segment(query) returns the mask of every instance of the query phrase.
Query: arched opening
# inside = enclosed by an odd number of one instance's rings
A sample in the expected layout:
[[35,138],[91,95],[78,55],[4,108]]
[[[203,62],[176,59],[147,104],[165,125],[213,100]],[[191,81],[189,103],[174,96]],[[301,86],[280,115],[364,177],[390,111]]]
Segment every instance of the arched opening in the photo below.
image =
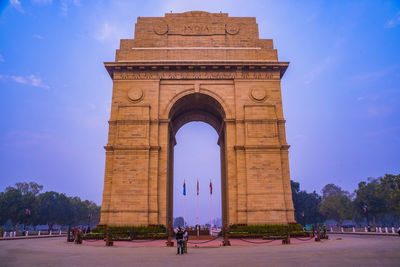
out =
[[[225,224],[227,216],[227,209],[226,174],[226,162],[225,133],[225,125],[224,121],[225,117],[225,113],[221,104],[215,99],[208,95],[199,93],[195,93],[184,96],[176,101],[170,110],[169,115],[169,139],[168,149],[169,147],[167,162],[168,160],[167,181],[167,225],[173,222],[174,195],[181,194],[183,193],[180,191],[174,193],[174,148],[176,144],[176,135],[180,128],[187,123],[195,121],[205,122],[214,128],[218,136],[218,142],[220,153],[220,175],[221,205],[222,209],[221,213],[222,217],[222,223]],[[197,181],[196,174],[193,174],[190,183],[192,187]],[[201,224],[205,221],[203,220],[199,223]]]
[[[180,224],[183,220],[188,225],[193,226],[197,224],[202,225],[209,224],[212,219],[214,226],[220,226],[222,222],[221,197],[221,184],[220,153],[218,143],[218,135],[214,129],[209,124],[202,122],[189,122],[180,128],[176,135],[177,144],[174,148],[174,181],[173,208],[174,226],[176,222]],[[197,181],[199,181],[199,195],[197,195]],[[210,195],[210,181],[212,181],[212,195]],[[183,193],[183,185],[185,181],[185,196]]]

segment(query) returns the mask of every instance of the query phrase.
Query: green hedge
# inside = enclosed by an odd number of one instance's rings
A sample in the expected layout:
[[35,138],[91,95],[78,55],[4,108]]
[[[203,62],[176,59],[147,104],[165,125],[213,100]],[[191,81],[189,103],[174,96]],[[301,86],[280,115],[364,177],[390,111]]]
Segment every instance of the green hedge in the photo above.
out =
[[[147,238],[167,238],[167,231],[164,225],[149,225],[147,226],[109,226],[108,229],[110,237],[114,240],[129,240]],[[105,238],[106,232],[106,225],[97,225],[92,231],[92,233],[87,234],[84,238],[96,239]]]
[[286,236],[289,228],[290,235],[297,236],[307,236],[307,233],[303,231],[301,224],[277,225],[254,225],[236,224],[230,226],[228,232],[228,236],[233,237],[270,237],[272,238],[277,237]]

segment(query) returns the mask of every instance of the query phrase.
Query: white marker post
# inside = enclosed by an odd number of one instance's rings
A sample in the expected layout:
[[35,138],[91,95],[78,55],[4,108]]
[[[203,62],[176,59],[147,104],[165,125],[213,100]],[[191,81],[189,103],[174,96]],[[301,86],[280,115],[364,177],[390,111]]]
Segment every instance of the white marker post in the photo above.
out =
[[39,237],[41,235],[41,231],[39,229],[38,234]]
[[330,228],[330,232],[332,233],[333,232],[333,228],[331,226]]
[[392,229],[392,233],[395,233],[395,230],[393,226]]
[[29,235],[29,231],[28,230],[25,232],[25,236],[28,236]]
[[379,232],[382,233],[382,227],[379,227]]
[[344,230],[343,227],[341,227],[341,231],[343,234]]
[[364,230],[366,231],[364,232],[368,232],[366,225]]
[[59,235],[62,235],[62,232],[60,228],[59,233]]
[[4,230],[3,237],[4,239],[7,235],[7,232],[5,231]]
[[353,229],[353,232],[357,232],[355,230],[355,227],[353,227],[352,231]]

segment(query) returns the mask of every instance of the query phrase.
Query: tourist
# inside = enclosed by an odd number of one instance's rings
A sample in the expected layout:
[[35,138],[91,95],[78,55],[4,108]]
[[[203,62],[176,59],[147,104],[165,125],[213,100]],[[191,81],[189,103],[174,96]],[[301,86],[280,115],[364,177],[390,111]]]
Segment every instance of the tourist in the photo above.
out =
[[188,254],[187,253],[187,245],[189,237],[187,228],[184,229],[183,239],[183,243],[184,253]]
[[180,227],[179,226],[176,234],[177,246],[177,255],[179,254],[183,255],[183,233],[184,235],[182,228]]

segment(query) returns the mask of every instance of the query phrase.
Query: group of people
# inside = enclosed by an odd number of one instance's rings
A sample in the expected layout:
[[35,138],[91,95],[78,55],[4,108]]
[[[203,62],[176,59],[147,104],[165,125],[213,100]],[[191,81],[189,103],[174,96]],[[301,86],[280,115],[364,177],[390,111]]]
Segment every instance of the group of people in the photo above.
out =
[[182,254],[187,253],[187,244],[189,237],[187,229],[182,228],[180,227],[179,226],[175,232],[175,234],[177,242],[177,255],[179,254],[184,255]]

